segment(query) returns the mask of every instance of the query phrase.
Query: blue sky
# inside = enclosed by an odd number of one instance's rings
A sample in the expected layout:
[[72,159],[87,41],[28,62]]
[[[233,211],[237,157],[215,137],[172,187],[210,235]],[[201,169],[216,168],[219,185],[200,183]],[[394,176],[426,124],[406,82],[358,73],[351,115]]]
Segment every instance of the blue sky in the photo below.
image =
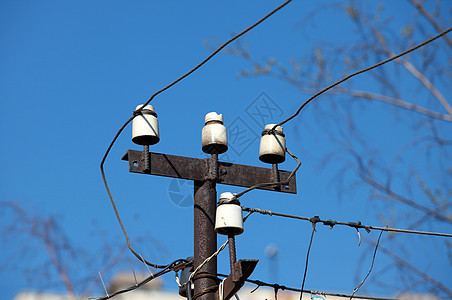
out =
[[[39,215],[54,215],[62,225],[62,229],[77,247],[99,252],[104,247],[99,232],[116,247],[125,244],[102,182],[99,165],[104,152],[116,132],[138,104],[145,102],[153,93],[193,67],[212,51],[203,41],[225,41],[273,9],[278,4],[272,1],[218,2],[213,5],[211,1],[178,2],[135,1],[131,3],[116,1],[2,1],[0,5],[0,97],[1,147],[0,200],[18,203]],[[153,104],[159,117],[161,141],[151,151],[202,158],[201,135],[205,113],[213,111],[223,114],[225,124],[246,123],[250,136],[260,135],[261,129],[246,110],[266,96],[275,108],[274,123],[290,115],[305,98],[297,90],[286,83],[265,77],[244,78],[237,75],[249,65],[238,57],[220,54],[188,78],[155,98]],[[138,245],[146,258],[160,264],[193,255],[193,208],[175,205],[169,196],[175,183],[169,179],[131,174],[121,156],[129,149],[141,149],[131,142],[130,125],[119,138],[106,163],[107,178],[130,237],[146,237]],[[289,195],[258,191],[248,194],[242,201],[243,205],[307,216],[315,216],[382,225],[364,193],[358,189],[352,196],[339,200],[334,182],[335,166],[322,166],[322,154],[331,151],[330,141],[317,136],[321,121],[310,114],[314,106],[321,105],[321,99],[307,108],[299,118],[284,126],[288,147],[304,162],[297,175],[298,195]],[[350,22],[334,10],[325,10],[323,22],[301,23],[308,12],[331,2],[294,1],[244,37],[257,58],[277,57],[284,61],[307,54],[318,41],[337,42],[356,38]],[[300,287],[311,228],[310,223],[253,215],[245,226],[245,233],[237,238],[237,258],[257,258],[261,260],[252,278],[273,281],[264,250],[270,244],[276,244],[280,251],[278,281],[288,286]],[[365,246],[357,247],[357,235],[353,229],[320,227],[314,239],[306,288],[314,290],[350,293],[368,268],[370,256],[360,256],[373,250]],[[41,251],[35,257],[0,272],[1,286],[5,299],[11,299],[18,291],[37,288],[24,281],[23,270],[26,265],[34,266],[45,259]],[[237,163],[266,167],[258,159],[258,139],[253,139],[246,148],[236,143],[224,158]],[[379,129],[391,131],[391,118],[385,116],[381,107],[375,106],[361,116],[362,130],[370,135]],[[397,15],[396,24],[410,17],[407,2],[387,2],[389,13]],[[0,258],[4,262],[24,247],[24,240],[2,244]],[[444,278],[451,273],[450,265],[443,265],[444,256],[430,262],[430,271]],[[219,272],[229,273],[227,252],[218,257]],[[370,287],[366,292],[374,295],[393,296],[383,289]],[[80,270],[96,274],[102,267],[102,261],[93,261],[90,270]],[[166,277],[165,289],[175,290],[176,286],[171,275]],[[242,189],[219,185],[218,192],[237,192]],[[279,167],[290,171],[296,164],[289,159]],[[105,274],[107,278],[120,269],[130,270],[127,263]],[[404,138],[405,132],[394,129],[394,140]],[[191,184],[181,185],[181,193],[190,194]],[[450,232],[450,225],[433,229]],[[369,237],[376,240],[379,232],[372,232]],[[390,149],[392,141],[390,136],[385,145]],[[61,291],[61,286],[55,285],[50,290]],[[362,79],[363,86],[372,84]],[[442,91],[450,96],[450,89]],[[218,237],[219,245],[225,238]],[[381,120],[380,128],[374,124]]]

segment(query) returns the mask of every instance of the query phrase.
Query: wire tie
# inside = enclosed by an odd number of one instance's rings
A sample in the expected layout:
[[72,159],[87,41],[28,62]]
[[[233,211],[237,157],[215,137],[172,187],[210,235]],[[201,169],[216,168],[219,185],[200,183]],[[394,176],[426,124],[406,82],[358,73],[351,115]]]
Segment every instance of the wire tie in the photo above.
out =
[[331,226],[330,227],[331,230],[337,223],[337,221],[330,219],[323,221],[323,224],[327,226]]
[[273,212],[272,214],[272,211],[268,210],[262,210],[262,212],[263,214],[272,216]]
[[258,285],[249,293],[254,293],[256,290],[260,288],[260,285],[256,284]]
[[356,228],[359,239],[358,248],[360,246],[361,242],[361,237],[358,227],[354,227]]
[[314,231],[316,231],[316,223],[321,221],[320,217],[319,216],[315,216],[312,218],[310,218],[310,221],[312,225]]
[[311,224],[312,223],[316,223],[321,221],[320,217],[318,216],[314,216],[314,217],[310,219]]
[[136,275],[132,264],[131,265],[134,277],[135,282],[135,286],[138,286]]
[[223,300],[224,298],[224,280],[225,282],[226,278],[224,278],[219,285],[218,292],[219,290],[219,300]]
[[355,223],[357,227],[355,228],[363,228],[368,232],[366,233],[370,233],[371,230],[370,230],[368,226],[364,225],[362,225],[361,221],[357,221],[359,222]]
[[108,299],[109,298],[110,298],[109,294],[108,293],[103,280],[101,274],[99,270],[98,273],[102,283]]
[[178,276],[178,272],[176,270],[175,273],[175,279],[177,284],[180,289],[182,286],[180,283],[180,280]]
[[142,258],[141,259],[145,265],[152,277],[154,277],[154,275],[150,270],[144,259],[141,254],[138,255]]

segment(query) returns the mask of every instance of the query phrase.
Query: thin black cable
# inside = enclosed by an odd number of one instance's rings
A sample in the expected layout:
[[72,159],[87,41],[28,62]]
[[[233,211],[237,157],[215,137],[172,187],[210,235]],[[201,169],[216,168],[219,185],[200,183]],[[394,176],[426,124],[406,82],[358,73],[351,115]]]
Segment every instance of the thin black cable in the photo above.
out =
[[[129,239],[127,233],[123,224],[121,220],[117,209],[110,190],[107,182],[105,173],[104,168],[104,164],[108,156],[108,155],[116,141],[119,136],[125,128],[133,119],[136,115],[140,113],[143,108],[147,105],[159,94],[170,88],[197,70],[217,54],[225,47],[257,26],[292,1],[293,0],[288,0],[273,10],[258,21],[252,25],[230,39],[223,44],[200,63],[189,71],[168,85],[153,94],[139,109],[134,112],[133,116],[128,119],[120,128],[109,145],[102,159],[100,166],[103,181],[111,202],[117,218],[126,239],[128,248],[138,259],[142,260],[137,252],[131,247]],[[163,268],[163,265],[159,265],[153,264],[145,260],[146,264],[155,268]]]
[[305,282],[306,277],[307,273],[309,257],[310,255],[310,251],[313,239],[314,234],[316,230],[315,229],[316,223],[313,222],[312,224],[313,228],[312,232],[308,249],[307,254],[305,268],[302,283],[300,295],[300,300],[302,300],[302,298]]
[[108,294],[104,297],[99,297],[95,298],[91,297],[88,299],[99,300],[104,300],[112,298],[118,295],[132,291],[148,283],[154,279],[167,273],[172,271],[172,268],[176,265],[182,262],[184,262],[187,260],[179,260],[181,259],[174,261],[163,268],[163,269],[156,273],[149,276],[142,281],[134,285],[124,289],[117,291],[110,295]]
[[372,260],[371,266],[367,274],[363,280],[357,285],[353,291],[352,295],[350,296],[350,300],[354,297],[355,294],[360,288],[364,283],[370,274],[373,268],[376,255],[380,240],[381,236],[382,236],[383,230],[381,230],[375,248]]
[[[256,289],[255,290],[261,286],[270,287],[274,289],[277,289],[295,292],[299,293],[302,291],[301,289],[289,287],[275,283],[272,284],[259,280],[246,279],[245,281],[249,283],[251,283],[257,285]],[[316,291],[310,290],[303,290],[304,293],[319,294],[330,296],[342,297],[349,298],[351,295],[337,293],[323,292]],[[384,298],[368,296],[354,296],[354,298],[360,299],[383,300],[394,300],[396,299],[390,298]],[[227,277],[230,275],[221,274],[217,274],[218,276],[223,277]]]
[[277,126],[281,126],[297,116],[306,105],[319,96],[327,91],[349,79],[355,76],[360,74],[371,70],[385,64],[389,62],[397,59],[419,48],[424,46],[446,34],[452,31],[452,27],[431,38],[405,51],[371,66],[355,72],[332,84],[323,89],[316,93],[303,103],[298,109],[295,114],[292,115],[286,119],[275,125],[271,130],[274,131]]
[[[367,231],[374,230],[388,231],[392,232],[425,235],[445,237],[452,237],[452,234],[446,233],[433,232],[403,229],[387,227],[383,227],[368,225],[361,224],[361,222],[343,222],[330,219],[323,220],[319,218],[317,222],[320,222],[327,226],[333,227],[336,225],[342,225],[352,227],[358,229],[362,228]],[[274,212],[275,211],[265,210],[254,208],[242,207],[242,211],[252,212],[256,212],[265,215],[272,215],[308,221],[312,222],[313,218],[306,217],[287,214]],[[314,218],[318,218],[317,216]]]

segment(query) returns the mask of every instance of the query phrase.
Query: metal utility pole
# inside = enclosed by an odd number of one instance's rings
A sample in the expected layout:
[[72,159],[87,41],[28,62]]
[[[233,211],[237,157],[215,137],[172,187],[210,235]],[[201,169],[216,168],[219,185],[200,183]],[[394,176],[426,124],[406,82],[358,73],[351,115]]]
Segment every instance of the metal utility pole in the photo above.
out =
[[[195,268],[217,250],[217,238],[214,230],[215,222],[217,197],[216,192],[216,183],[244,187],[250,187],[263,182],[272,182],[274,175],[272,169],[235,164],[217,161],[217,157],[201,159],[155,153],[148,153],[149,169],[145,171],[145,161],[146,154],[142,151],[128,150],[122,159],[129,162],[129,172],[184,179],[194,180],[194,264]],[[207,276],[198,278],[194,277],[195,294],[218,284],[212,277]],[[290,193],[296,193],[296,180],[294,175],[288,185],[280,189],[275,187],[263,187],[259,189]],[[201,271],[215,277],[217,273],[217,261],[215,257],[201,269]],[[291,172],[278,170],[279,175],[282,181],[287,180]],[[212,300],[216,299],[215,293],[209,293],[197,299]]]
[[[208,257],[217,250],[217,235],[214,229],[215,228],[216,202],[217,197],[216,188],[216,182],[218,178],[218,154],[213,154],[209,162],[205,180],[195,180],[194,183],[194,268],[198,266]],[[206,277],[196,280],[195,278],[194,291],[195,295],[208,288],[216,285],[214,277]],[[217,270],[217,261],[215,257],[199,271],[216,276]],[[216,295],[212,292],[209,296],[199,298],[204,299],[216,299],[211,295]]]
[[[162,176],[190,180],[194,180],[194,265],[195,269],[217,250],[217,234],[215,230],[216,206],[217,197],[216,188],[217,183],[248,188],[260,183],[275,182],[277,178],[284,182],[289,178],[290,172],[278,170],[275,166],[271,169],[223,162],[218,161],[218,153],[224,153],[225,149],[217,153],[213,150],[205,149],[203,144],[203,152],[212,153],[211,158],[200,159],[148,152],[148,147],[144,146],[144,151],[128,150],[122,159],[129,162],[129,171],[135,173]],[[236,263],[235,252],[235,246],[233,242],[230,246],[231,260],[231,273],[224,282],[224,300],[229,299],[236,294],[253,271],[258,261],[254,260],[240,260]],[[200,300],[218,300],[217,288],[217,260],[214,256],[193,278],[194,288],[194,295]],[[296,193],[296,180],[294,175],[287,186],[271,186],[259,187],[261,189],[287,193]],[[157,118],[152,107],[151,116]],[[234,242],[234,238],[230,236],[229,240]],[[139,136],[138,132],[135,136]]]

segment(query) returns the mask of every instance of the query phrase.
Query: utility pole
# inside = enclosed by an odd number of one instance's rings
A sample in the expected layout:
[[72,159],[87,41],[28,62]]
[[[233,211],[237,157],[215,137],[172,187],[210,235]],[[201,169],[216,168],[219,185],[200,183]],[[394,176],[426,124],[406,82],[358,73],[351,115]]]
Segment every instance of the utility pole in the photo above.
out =
[[[218,161],[218,152],[223,154],[227,149],[227,140],[225,149],[221,149],[221,145],[205,145],[203,129],[203,152],[211,153],[211,158],[201,159],[149,152],[147,144],[143,151],[129,150],[121,159],[129,162],[129,172],[190,180],[194,180],[194,265],[195,269],[217,250],[217,235],[215,231],[216,205],[217,198],[216,183],[250,188],[258,183],[273,182],[277,179],[284,181],[289,178],[290,172],[281,170],[249,166]],[[230,244],[231,264],[231,273],[224,282],[224,299],[230,299],[243,285],[245,281],[252,273],[258,261],[254,260],[243,260],[235,261],[235,245]],[[199,300],[218,300],[218,294],[215,289],[218,284],[216,279],[217,275],[217,259],[215,257],[205,264],[193,278],[194,288],[194,295],[197,295]],[[261,189],[287,193],[296,193],[296,180],[294,175],[287,186],[269,186],[259,187]],[[155,143],[155,136],[158,136],[158,123],[157,130],[153,129],[154,140],[150,142]],[[150,116],[157,118],[152,106]],[[229,241],[233,243],[233,238],[229,237]],[[151,121],[145,120],[148,126]],[[134,138],[142,133],[134,134]],[[139,116],[145,119],[147,115]],[[208,123],[206,115],[206,128]]]

